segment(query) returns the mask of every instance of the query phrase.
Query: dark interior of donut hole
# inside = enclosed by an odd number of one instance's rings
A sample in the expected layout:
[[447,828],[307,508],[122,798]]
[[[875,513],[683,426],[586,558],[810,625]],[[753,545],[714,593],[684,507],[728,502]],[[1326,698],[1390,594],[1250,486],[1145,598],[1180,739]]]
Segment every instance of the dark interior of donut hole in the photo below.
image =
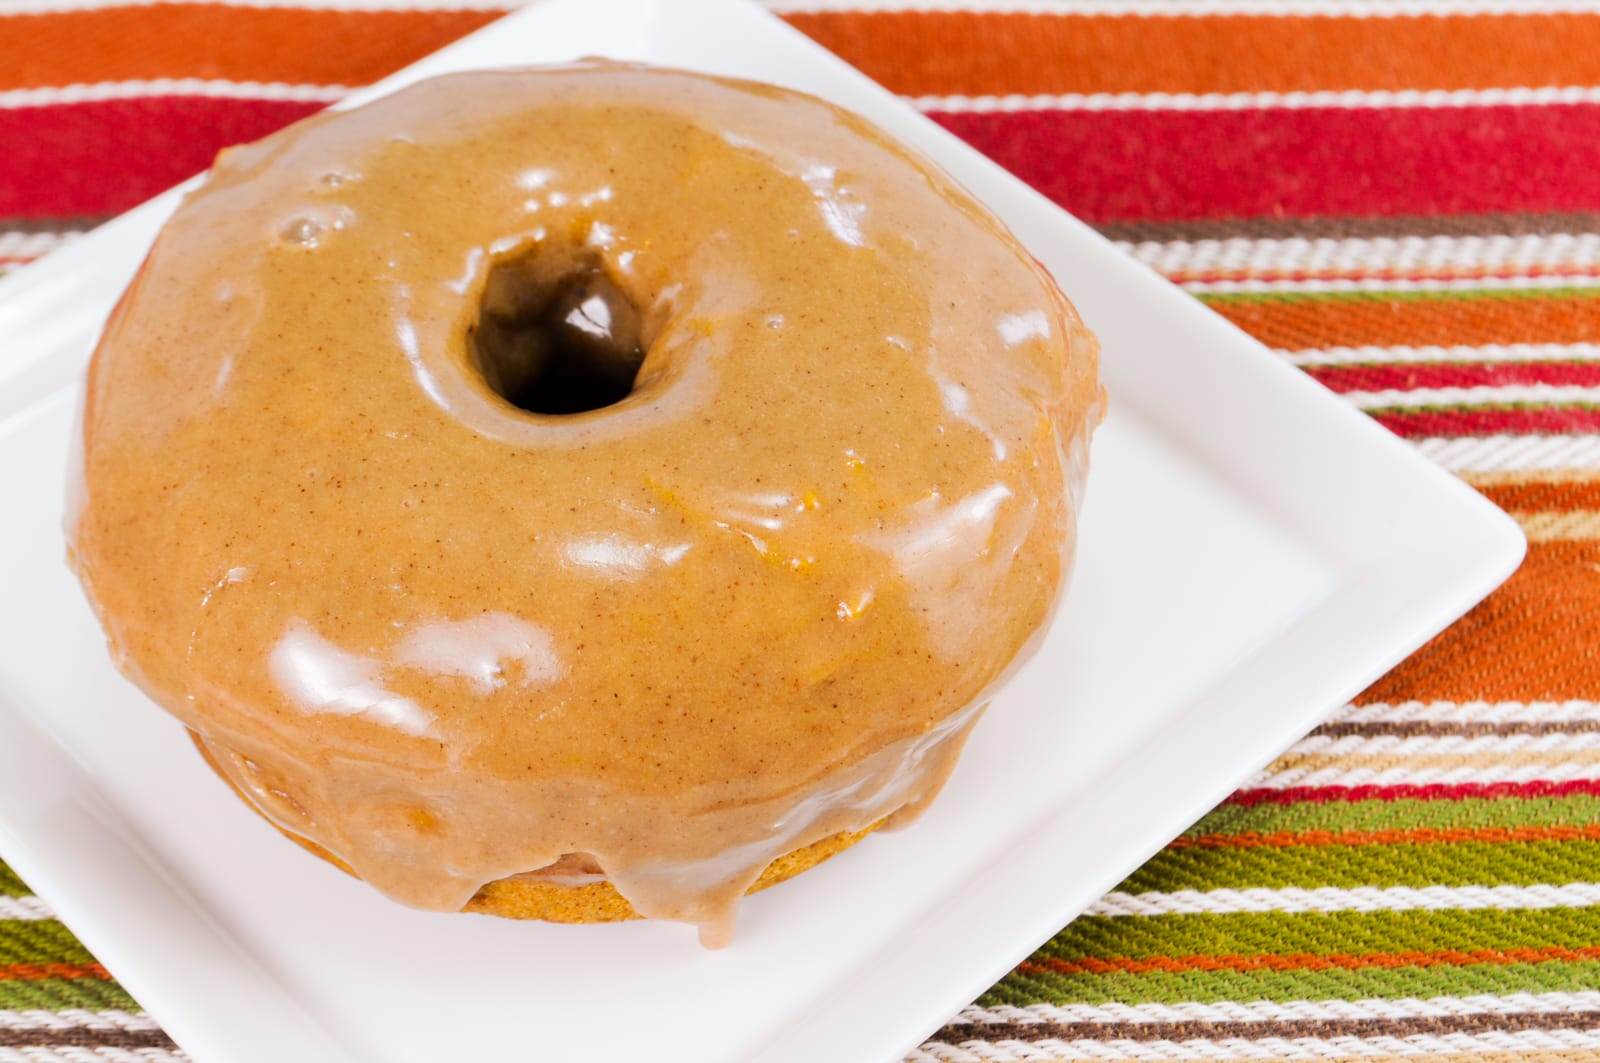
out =
[[469,354],[488,386],[512,405],[533,413],[551,415],[574,414],[610,406],[631,394],[644,354],[639,311],[594,260],[559,261],[535,251],[503,259],[492,266],[484,286],[478,317],[468,336]]

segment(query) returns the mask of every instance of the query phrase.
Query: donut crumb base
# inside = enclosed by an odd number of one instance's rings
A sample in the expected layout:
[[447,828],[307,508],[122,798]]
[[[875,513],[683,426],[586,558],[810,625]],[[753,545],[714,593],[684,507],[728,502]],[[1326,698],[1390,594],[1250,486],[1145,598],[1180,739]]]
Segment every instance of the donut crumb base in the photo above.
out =
[[[616,922],[643,918],[608,881],[578,885],[566,885],[540,880],[536,872],[497,880],[483,885],[461,911],[505,918],[575,924]],[[881,820],[859,831],[837,833],[778,857],[769,864],[747,892],[752,894],[785,881],[839,854],[885,824],[887,820]],[[264,816],[269,824],[294,843],[357,879],[361,877],[335,854],[315,842],[286,829]],[[258,816],[262,812],[221,769],[201,738],[192,731],[188,733],[204,761]]]

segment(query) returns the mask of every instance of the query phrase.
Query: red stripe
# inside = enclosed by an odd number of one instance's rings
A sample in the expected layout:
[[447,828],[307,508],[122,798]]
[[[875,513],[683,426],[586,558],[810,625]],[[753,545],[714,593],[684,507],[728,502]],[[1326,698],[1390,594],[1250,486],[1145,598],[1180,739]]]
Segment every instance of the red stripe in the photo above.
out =
[[1052,111],[940,114],[937,120],[1078,215],[1095,221],[1314,215],[1428,215],[1477,212],[1587,210],[1600,205],[1600,105],[1434,108],[1278,108],[1231,111]]
[[[1600,104],[1517,107],[1108,112],[1066,111],[939,115],[939,120],[1070,209],[1096,220],[1343,214],[1348,215],[1587,210],[1600,205]],[[218,147],[255,138],[318,108],[316,104],[167,97],[0,111],[0,215],[103,213],[124,209],[207,165]]]
[[1600,432],[1600,407],[1553,407],[1531,406],[1524,408],[1444,410],[1407,410],[1373,414],[1375,420],[1404,438],[1479,436],[1501,434],[1553,434]]
[[1308,367],[1309,373],[1335,392],[1424,389],[1429,388],[1525,385],[1540,384],[1576,386],[1600,386],[1600,362],[1525,362],[1521,363],[1481,363],[1324,366]]
[[176,97],[153,97],[58,106],[0,110],[0,216],[41,217],[115,213],[132,207],[210,165],[217,150],[232,144],[255,140],[323,106],[316,103]]
[[1600,796],[1600,780],[1571,780],[1559,782],[1545,781],[1458,784],[1338,786],[1242,789],[1231,795],[1224,803],[1245,806],[1279,804],[1414,800],[1538,799],[1579,795]]

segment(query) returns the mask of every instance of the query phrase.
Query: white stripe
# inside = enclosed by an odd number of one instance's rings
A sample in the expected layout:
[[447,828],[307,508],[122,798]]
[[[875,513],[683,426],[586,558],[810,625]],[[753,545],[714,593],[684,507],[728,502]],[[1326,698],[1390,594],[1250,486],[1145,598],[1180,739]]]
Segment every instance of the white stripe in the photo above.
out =
[[1443,1018],[1480,1015],[1575,1014],[1600,1010],[1600,991],[1562,992],[1411,998],[1271,1002],[1266,1000],[1240,1001],[1124,1004],[1120,1003],[980,1007],[975,1005],[963,1009],[951,1022],[979,1024],[998,1023],[1155,1023],[1195,1022],[1214,1023],[1365,1020],[1388,1020],[1412,1018]]
[[1600,435],[1501,435],[1479,437],[1438,437],[1413,440],[1414,444],[1421,453],[1448,470],[1465,473],[1600,468]]
[[1366,17],[1466,14],[1594,13],[1593,0],[763,0],[770,9],[781,12],[963,10],[1069,15],[1167,16],[1257,15],[1268,16],[1324,15]]
[[1222,281],[1184,280],[1180,282],[1185,290],[1198,294],[1228,294],[1286,292],[1379,292],[1383,291],[1414,292],[1424,291],[1533,290],[1590,287],[1600,284],[1600,275],[1582,274],[1574,276],[1548,276],[1411,279],[1372,278],[1294,279],[1249,279]]
[[946,113],[987,113],[1044,110],[1099,111],[1152,110],[1210,111],[1274,108],[1287,109],[1326,108],[1432,108],[1482,106],[1575,104],[1600,102],[1600,86],[1550,86],[1444,90],[1322,90],[1318,91],[1211,93],[1102,93],[1084,94],[932,95],[907,98],[918,110]]
[[1433,887],[1285,888],[1220,889],[1209,891],[1184,890],[1170,892],[1110,893],[1086,910],[1085,914],[1109,917],[1282,912],[1363,912],[1429,910],[1536,910],[1554,908],[1589,907],[1600,905],[1600,883],[1574,883],[1565,885]]
[[230,99],[249,99],[298,102],[333,102],[352,91],[349,86],[247,82],[182,78],[75,84],[59,87],[17,89],[0,91],[0,109],[51,106],[158,96],[185,96]]
[[1539,753],[1563,754],[1600,748],[1600,732],[1553,732],[1541,734],[1482,735],[1349,735],[1333,736],[1313,733],[1291,747],[1283,756],[1375,756],[1394,757],[1447,755],[1454,756],[1485,756]]
[[[1231,110],[1257,108],[1365,107],[1370,108],[1529,105],[1600,102],[1600,87],[1552,87],[1470,90],[1338,91],[1278,93],[1199,94],[1169,93],[1076,94],[1045,96],[932,96],[908,98],[908,102],[928,112],[987,112],[1044,109],[1077,110]],[[349,87],[190,79],[137,80],[11,90],[0,94],[0,105],[17,107],[172,94],[303,100],[334,100],[350,91]],[[0,3],[0,15],[16,13],[17,3]],[[235,3],[229,6],[257,6]]]
[[1452,236],[1360,238],[1211,239],[1191,241],[1120,241],[1116,246],[1156,269],[1177,279],[1200,279],[1200,274],[1233,274],[1270,280],[1276,274],[1320,274],[1431,273],[1446,277],[1469,271],[1488,273],[1528,273],[1536,271],[1592,269],[1600,267],[1600,233],[1571,233],[1539,235]]
[[0,920],[38,921],[55,919],[54,915],[45,903],[35,896],[10,896],[0,895]]
[[1285,357],[1293,363],[1302,366],[1436,362],[1518,362],[1541,361],[1584,361],[1600,359],[1600,344],[1590,343],[1567,344],[1496,344],[1477,346],[1380,346],[1309,348],[1283,351]]
[[1283,1039],[1275,1037],[1256,1039],[1235,1038],[1143,1041],[1083,1039],[1068,1042],[1053,1038],[1024,1043],[1016,1041],[970,1041],[958,1046],[931,1041],[907,1058],[918,1063],[1054,1063],[1058,1061],[1184,1060],[1341,1059],[1396,1055],[1516,1053],[1590,1050],[1600,1048],[1600,1016],[1593,1029],[1508,1031],[1430,1035]]
[[[763,0],[769,9],[778,12],[963,10],[1080,16],[1213,16],[1220,15],[1396,17],[1423,15],[1459,15],[1593,13],[1592,0]],[[233,7],[341,10],[502,10],[520,7],[529,0],[279,0],[5,0],[0,3],[0,16],[48,14],[79,10],[148,6],[159,3],[220,4]]]
[[161,1029],[154,1019],[144,1012],[133,1013],[112,1009],[96,1011],[70,1008],[58,1011],[36,1010],[0,1011],[0,1032],[10,1033],[39,1031],[94,1030],[137,1032],[155,1031]]
[[1344,392],[1340,397],[1361,409],[1410,408],[1446,406],[1479,406],[1507,404],[1566,405],[1591,405],[1600,403],[1600,388],[1570,385],[1527,384],[1519,385],[1396,389]]
[[1491,723],[1520,722],[1556,723],[1600,720],[1600,702],[1571,700],[1560,702],[1489,702],[1411,701],[1399,703],[1377,703],[1347,707],[1332,721],[1342,723],[1408,722]]

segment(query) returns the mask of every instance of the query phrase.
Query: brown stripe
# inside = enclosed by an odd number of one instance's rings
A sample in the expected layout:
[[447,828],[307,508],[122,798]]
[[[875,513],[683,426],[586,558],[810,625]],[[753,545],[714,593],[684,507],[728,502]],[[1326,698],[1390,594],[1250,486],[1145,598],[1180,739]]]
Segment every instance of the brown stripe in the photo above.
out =
[[1565,294],[1539,295],[1480,295],[1434,298],[1406,298],[1371,292],[1371,298],[1284,298],[1207,300],[1209,306],[1269,346],[1290,349],[1354,346],[1486,345],[1504,343],[1571,343],[1600,341],[1600,298]]
[[1302,1038],[1446,1036],[1452,1034],[1480,1034],[1537,1030],[1600,1031],[1600,1011],[1599,1012],[1496,1014],[1376,1019],[1145,1023],[1129,1022],[1060,1022],[960,1023],[944,1026],[929,1040],[953,1044],[974,1040],[1039,1042],[1047,1039],[1108,1041],[1115,1040],[1180,1042],[1195,1039],[1225,1039]]
[[159,4],[6,17],[0,30],[0,89],[125,80],[188,77],[253,81],[358,85],[368,83],[420,58],[499,16],[500,11],[432,10],[341,11],[329,9],[259,8],[202,4]]
[[25,1052],[29,1050],[57,1050],[65,1048],[83,1049],[92,1052],[104,1049],[111,1049],[127,1051],[154,1050],[174,1051],[179,1046],[162,1030],[134,1031],[101,1028],[95,1029],[53,1030],[34,1032],[0,1030],[0,1038],[5,1038],[1,1047]]
[[948,11],[793,13],[788,21],[898,93],[963,94],[1142,92],[1232,92],[1337,89],[1438,89],[1600,84],[1600,18],[1573,14],[1456,17],[1158,16],[1129,17]]
[[82,216],[78,217],[50,217],[38,218],[16,217],[0,217],[0,234],[9,233],[31,234],[44,233],[86,232],[109,220],[111,216]]
[[1509,510],[1540,511],[1570,511],[1600,509],[1600,478],[1584,480],[1524,482],[1480,485],[1479,490],[1499,507]]
[[1383,722],[1368,723],[1340,722],[1326,724],[1313,731],[1315,735],[1330,737],[1361,736],[1365,737],[1388,736],[1410,737],[1429,736],[1488,736],[1533,735],[1600,732],[1600,718],[1562,721],[1453,722],[1423,721]]
[[1095,226],[1110,239],[1134,242],[1166,242],[1240,238],[1261,239],[1305,238],[1310,239],[1355,239],[1418,236],[1535,235],[1600,232],[1600,213],[1568,212],[1560,213],[1494,213],[1427,216],[1341,217],[1255,217],[1142,222],[1110,222]]
[[1525,563],[1498,591],[1364,692],[1357,700],[1362,703],[1419,701],[1552,701],[1591,697],[1600,687],[1600,653],[1588,652],[1583,641],[1600,616],[1600,543],[1589,541],[1531,542]]

